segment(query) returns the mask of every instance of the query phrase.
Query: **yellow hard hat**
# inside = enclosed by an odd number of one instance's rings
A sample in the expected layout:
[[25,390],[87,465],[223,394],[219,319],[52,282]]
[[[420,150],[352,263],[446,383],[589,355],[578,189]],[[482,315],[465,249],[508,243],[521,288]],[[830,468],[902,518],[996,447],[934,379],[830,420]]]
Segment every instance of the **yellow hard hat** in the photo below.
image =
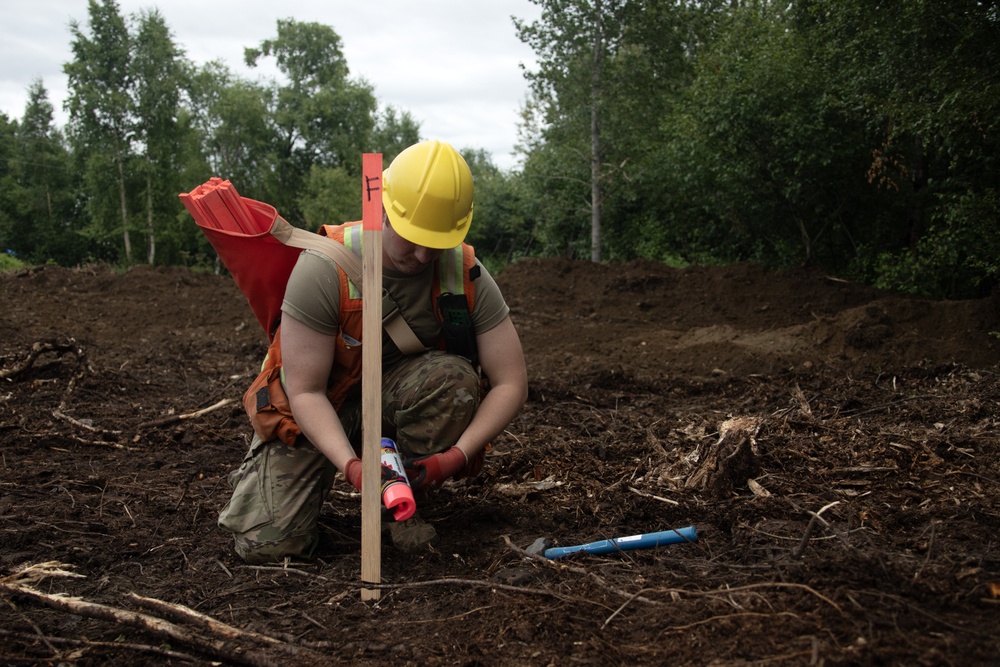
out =
[[383,173],[383,206],[394,231],[411,243],[434,249],[446,249],[458,246],[465,238],[472,220],[474,186],[471,172],[464,158],[449,144],[434,139],[412,145],[400,153]]

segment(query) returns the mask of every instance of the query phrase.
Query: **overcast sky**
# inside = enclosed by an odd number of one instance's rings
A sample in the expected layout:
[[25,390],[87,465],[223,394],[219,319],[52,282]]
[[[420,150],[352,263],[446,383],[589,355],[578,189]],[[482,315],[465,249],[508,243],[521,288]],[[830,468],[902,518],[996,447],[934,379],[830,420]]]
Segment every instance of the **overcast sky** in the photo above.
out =
[[[539,9],[528,0],[298,0],[294,2],[266,0],[119,0],[120,11],[125,17],[144,9],[158,9],[176,42],[197,65],[218,58],[244,78],[276,77],[274,68],[246,69],[242,51],[276,35],[276,20],[287,18],[330,25],[342,39],[342,48],[353,78],[362,78],[372,85],[379,104],[409,111],[420,124],[422,137],[445,140],[460,148],[482,148],[493,155],[494,162],[505,169],[516,165],[512,150],[517,138],[517,121],[528,88],[519,64],[534,68],[533,52],[518,39],[510,16],[532,20],[539,16]],[[63,127],[66,117],[61,108],[67,93],[63,65],[71,59],[69,23],[75,19],[89,35],[87,0],[0,0],[0,110],[13,120],[23,117],[29,85],[40,77],[56,112],[56,124]]]

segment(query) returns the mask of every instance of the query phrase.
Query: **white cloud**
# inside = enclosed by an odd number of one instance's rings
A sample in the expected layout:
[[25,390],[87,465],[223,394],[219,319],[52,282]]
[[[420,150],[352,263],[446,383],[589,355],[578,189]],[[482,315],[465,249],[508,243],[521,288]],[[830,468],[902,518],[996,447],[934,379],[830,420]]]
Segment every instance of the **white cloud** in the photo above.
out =
[[[513,167],[519,112],[528,88],[519,64],[534,65],[533,53],[517,38],[511,17],[534,19],[540,12],[529,0],[390,0],[351,2],[340,0],[303,0],[287,5],[269,0],[217,0],[208,3],[201,0],[118,0],[123,16],[157,8],[188,58],[198,64],[219,59],[246,79],[276,76],[273,67],[246,69],[242,51],[276,35],[276,21],[287,18],[330,25],[342,39],[342,48],[353,77],[365,79],[372,86],[379,103],[410,112],[420,124],[423,136],[445,140],[459,147],[481,148],[491,153],[498,166]],[[0,11],[0,110],[10,118],[21,118],[32,80],[41,79],[56,110],[58,125],[66,122],[61,107],[66,96],[67,80],[61,69],[71,58],[69,23],[74,19],[87,31],[88,13],[86,0],[45,0],[43,8],[28,2],[5,2]]]

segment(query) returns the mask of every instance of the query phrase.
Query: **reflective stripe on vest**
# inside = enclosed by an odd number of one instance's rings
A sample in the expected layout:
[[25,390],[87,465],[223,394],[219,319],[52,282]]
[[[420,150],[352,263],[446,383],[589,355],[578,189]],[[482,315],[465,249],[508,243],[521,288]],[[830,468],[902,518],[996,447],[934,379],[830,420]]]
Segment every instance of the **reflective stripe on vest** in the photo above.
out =
[[[463,250],[461,245],[454,248],[445,250],[437,261],[438,265],[439,293],[465,294],[463,267]],[[353,225],[344,228],[344,246],[353,252],[360,258],[363,253],[363,225]],[[361,291],[349,280],[349,295],[351,299],[361,298]]]
[[464,294],[463,257],[462,245],[445,251],[438,260],[439,274],[439,289],[440,293]]
[[[362,225],[356,225],[345,228],[344,232],[344,245],[356,255],[361,258],[363,253],[362,246],[362,235],[363,229]],[[349,281],[349,295],[351,299],[357,299],[361,298],[361,290],[351,281]]]

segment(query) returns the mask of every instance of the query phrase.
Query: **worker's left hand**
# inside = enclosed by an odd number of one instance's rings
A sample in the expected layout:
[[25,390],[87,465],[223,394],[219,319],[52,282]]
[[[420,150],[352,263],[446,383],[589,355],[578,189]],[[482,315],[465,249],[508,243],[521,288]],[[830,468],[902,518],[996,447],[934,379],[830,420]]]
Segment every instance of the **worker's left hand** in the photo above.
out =
[[408,460],[404,463],[411,485],[415,489],[428,488],[432,489],[438,487],[446,480],[453,477],[467,466],[468,460],[466,455],[459,447],[454,446],[443,452]]

